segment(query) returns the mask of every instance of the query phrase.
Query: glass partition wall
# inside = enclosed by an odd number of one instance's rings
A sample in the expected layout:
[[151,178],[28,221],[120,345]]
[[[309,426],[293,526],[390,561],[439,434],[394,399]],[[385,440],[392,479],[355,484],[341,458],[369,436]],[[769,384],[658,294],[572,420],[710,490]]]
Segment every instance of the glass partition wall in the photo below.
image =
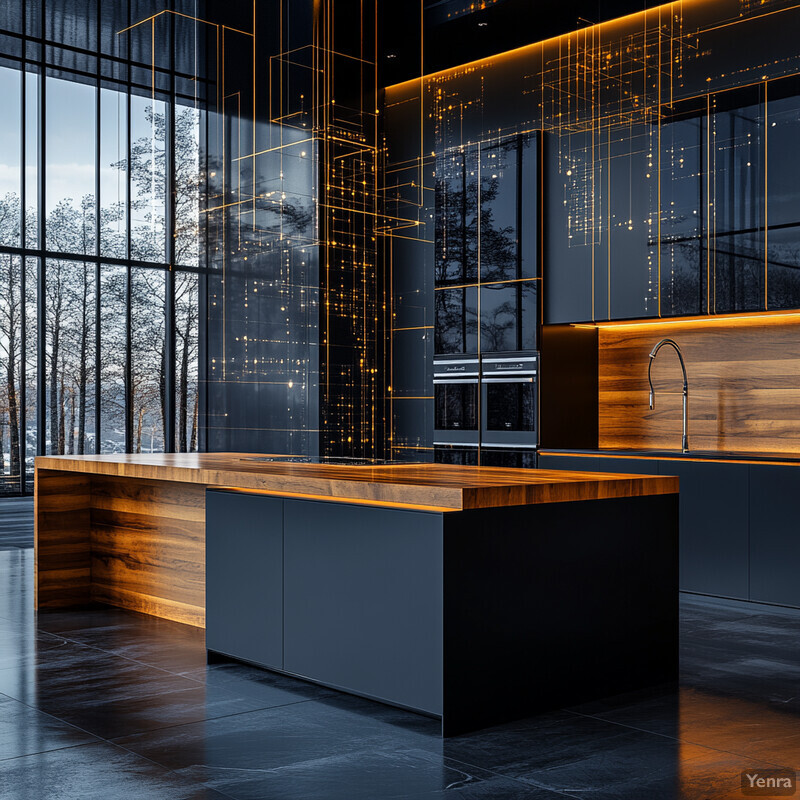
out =
[[[0,11],[0,412],[0,495],[31,491],[36,454],[78,454],[196,450],[198,446],[198,326],[203,274],[200,264],[200,166],[203,83],[192,69],[200,60],[204,31],[194,22],[196,3],[169,3],[175,14],[161,14],[142,0],[108,3],[91,0],[7,0]],[[139,29],[137,22],[155,14],[158,18]]]

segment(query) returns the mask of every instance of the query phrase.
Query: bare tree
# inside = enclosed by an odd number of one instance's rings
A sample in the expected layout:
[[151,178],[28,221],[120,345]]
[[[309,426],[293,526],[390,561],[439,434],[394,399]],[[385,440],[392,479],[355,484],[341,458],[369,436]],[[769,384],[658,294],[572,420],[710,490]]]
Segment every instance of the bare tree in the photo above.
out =
[[[47,452],[85,454],[95,446],[102,451],[123,451],[126,397],[132,398],[133,446],[138,451],[164,447],[168,354],[165,326],[167,312],[164,270],[132,267],[129,281],[126,267],[101,266],[99,286],[95,278],[96,265],[77,259],[52,258],[45,265],[45,374],[37,375],[36,275],[37,259],[0,253],[0,473],[21,474],[23,449],[20,437],[20,386],[23,358],[26,368],[27,452],[33,454],[39,436]],[[166,228],[163,213],[166,178],[167,127],[165,115],[148,106],[144,112],[152,133],[131,143],[131,161],[113,165],[130,173],[134,191],[131,211],[135,216],[130,245],[133,256],[146,261],[163,262]],[[175,198],[175,266],[199,264],[199,111],[177,106],[174,135]],[[197,377],[196,373],[198,309],[197,275],[175,270],[176,369],[174,398],[179,432],[175,444],[182,450],[197,448]],[[96,253],[96,198],[91,193],[79,198],[59,197],[43,222],[47,227],[48,250],[71,254]],[[26,209],[26,242],[21,243],[21,202],[13,192],[0,199],[0,245],[36,247],[37,217],[34,209]],[[119,221],[125,217],[125,205],[118,202],[99,209],[101,252],[125,258],[128,247]],[[35,429],[37,382],[45,385],[47,430]],[[94,399],[98,387],[104,440],[93,442]],[[127,303],[131,308],[131,365],[127,365]],[[100,291],[100,331],[95,328],[95,302]],[[22,321],[28,317],[27,334],[22,342]],[[27,291],[22,292],[23,270],[27,275]],[[129,366],[133,383],[125,386]],[[95,351],[98,333],[101,352]]]

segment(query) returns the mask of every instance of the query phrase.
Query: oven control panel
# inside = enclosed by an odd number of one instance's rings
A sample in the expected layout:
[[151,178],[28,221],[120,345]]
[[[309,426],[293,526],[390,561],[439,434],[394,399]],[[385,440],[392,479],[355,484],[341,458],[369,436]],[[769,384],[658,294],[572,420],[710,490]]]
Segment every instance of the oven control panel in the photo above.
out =
[[499,375],[536,375],[538,372],[538,354],[526,354],[525,356],[517,357],[484,357],[482,361],[482,371],[484,376]]

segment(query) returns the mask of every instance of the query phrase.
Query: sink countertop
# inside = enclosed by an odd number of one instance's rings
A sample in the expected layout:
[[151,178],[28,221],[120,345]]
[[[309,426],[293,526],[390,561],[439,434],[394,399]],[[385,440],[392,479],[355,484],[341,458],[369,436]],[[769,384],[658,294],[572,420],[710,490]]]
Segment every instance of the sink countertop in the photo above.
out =
[[785,464],[800,464],[800,454],[783,452],[765,453],[742,451],[725,451],[691,450],[686,454],[677,449],[673,450],[663,449],[561,449],[543,448],[539,455],[556,455],[597,456],[615,458],[671,459],[682,460],[736,461],[741,462]]

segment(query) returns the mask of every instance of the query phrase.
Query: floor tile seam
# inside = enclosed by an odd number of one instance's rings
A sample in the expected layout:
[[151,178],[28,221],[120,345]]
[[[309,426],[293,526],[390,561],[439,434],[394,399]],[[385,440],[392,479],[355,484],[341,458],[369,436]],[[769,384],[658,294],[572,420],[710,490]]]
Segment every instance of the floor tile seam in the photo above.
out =
[[[580,800],[579,796],[562,791],[521,778],[500,773],[495,770],[484,768],[452,757],[442,756],[443,767],[448,763],[463,766],[468,771],[487,774],[494,778],[499,778],[520,785],[520,787],[541,789],[554,796],[576,798]],[[256,769],[243,767],[215,768],[250,774],[254,772],[262,773],[277,773],[284,769],[318,762],[320,758],[311,758],[300,761],[264,769]],[[387,746],[376,749],[378,753],[383,752],[387,754],[395,755],[400,752],[415,752],[416,748],[407,748],[406,751]],[[159,762],[149,757],[145,757],[158,766],[164,766]],[[198,783],[216,791],[221,791],[203,782]],[[376,752],[374,748],[367,748],[372,752]],[[119,746],[127,750],[128,748],[120,744]],[[140,755],[135,751],[129,751],[136,755]],[[183,776],[182,772],[177,772],[178,776]]]
[[120,654],[114,651],[86,643],[76,639],[70,638],[60,633],[53,633],[39,629],[37,625],[37,632],[45,633],[52,636],[63,639],[68,642],[82,646],[107,655],[110,655],[141,666],[145,666],[176,677],[187,677],[179,673],[144,661]]
[[[311,698],[272,705],[262,705],[258,699],[223,686],[215,686],[214,690],[220,690],[230,697],[231,701],[242,701],[255,703],[257,707],[238,712],[203,717],[207,720],[221,719],[242,714],[264,711],[311,702],[318,698]],[[88,731],[44,710],[37,706],[11,695],[0,693],[0,697],[5,697],[57,720],[105,741],[113,740]],[[200,681],[188,678],[187,679],[196,685],[170,689],[143,696],[147,697],[193,691],[205,685]],[[195,723],[177,723],[177,724],[147,730],[164,730],[186,724],[197,724]],[[14,666],[1,668],[0,673],[18,669]],[[150,667],[151,665],[129,659],[124,660]],[[165,674],[172,675],[176,677],[185,677],[174,673],[166,672]]]
[[[294,677],[290,674],[267,669],[258,668],[244,662],[239,662],[231,661],[233,665],[250,667],[266,675],[277,675],[283,678],[300,683],[306,686],[314,686],[323,691],[323,694],[315,698],[309,698],[309,700],[317,700],[323,697],[338,696],[343,695],[352,696],[343,691],[327,687],[323,684],[319,684],[305,680],[299,677]],[[193,671],[189,673],[179,673],[179,676],[195,682],[201,685],[207,685],[204,677],[199,676],[195,677],[197,671]],[[270,686],[269,688],[284,692],[292,692],[292,689]],[[214,688],[227,688],[222,683]],[[217,670],[212,670],[210,674],[214,674]],[[246,677],[241,680],[248,680]],[[208,675],[207,671],[204,675]]]
[[[200,670],[194,670],[187,673],[179,673],[180,676],[192,681],[202,684],[206,681],[201,676],[195,677],[193,676]],[[218,670],[206,670],[205,675],[212,674]],[[280,673],[274,673],[264,670],[260,670],[268,674],[282,674]],[[240,665],[239,662],[230,662],[232,663],[236,663]]]
[[4,757],[0,756],[0,765],[24,758],[31,758],[48,754],[90,746],[94,746],[108,742],[100,737],[95,737],[95,741],[84,742],[58,747],[48,748],[29,753],[8,757]]
[[[142,699],[167,694],[195,691],[198,686],[184,686],[179,688],[174,687],[152,692],[147,692],[142,695],[137,695],[135,699]],[[12,666],[10,667],[4,667],[0,668],[0,675],[5,673],[19,670],[19,666]],[[30,704],[25,701],[11,695],[5,695],[13,700],[24,703],[32,708],[40,709],[36,706]],[[229,694],[235,699],[239,699],[237,695],[227,690],[225,694]],[[137,685],[141,685],[146,687],[146,683],[138,680]],[[181,677],[170,673],[163,673],[172,677]],[[140,666],[151,666],[146,664],[140,664]],[[133,664],[138,662],[129,662]]]
[[598,715],[581,712],[568,709],[561,709],[565,712],[582,718],[586,718],[618,726],[629,730],[647,734],[672,741],[681,741],[679,737],[648,730],[647,729],[603,717]]
[[[310,700],[302,700],[289,703],[284,703],[273,706],[262,706],[228,714],[223,714],[216,716],[205,716],[202,720],[198,720],[153,728],[142,731],[140,733],[149,733],[201,722],[222,719],[243,714],[266,711],[274,708],[278,708],[310,702]],[[0,693],[0,696],[5,697],[26,707],[101,740],[109,742],[113,742],[115,738],[125,738],[136,734],[128,734],[118,737],[106,737],[88,730],[26,701],[10,695]],[[163,694],[172,694],[193,691],[198,687],[185,687],[181,689],[175,689],[148,695],[143,697],[156,697]],[[250,700],[251,698],[241,696],[226,690],[234,700]],[[0,670],[0,674],[5,671],[16,669],[13,667]]]
[[272,706],[267,706],[216,716],[207,716],[202,719],[151,728],[135,733],[130,733],[114,737],[102,738],[110,743],[115,744],[119,744],[121,740],[128,739],[137,736],[142,736],[194,725],[236,717],[248,714],[264,712],[301,704],[313,701],[310,700],[303,700],[289,703]]
[[509,780],[527,787],[533,786],[547,791],[556,795],[570,797],[576,797],[576,795],[541,784],[535,781],[504,773],[494,768],[489,768],[481,766],[449,756],[443,756],[443,759],[454,764],[460,764],[465,767],[486,773],[498,778]]
[[111,740],[105,740],[106,743],[132,756],[137,759],[140,759],[168,772],[178,778],[185,783],[197,786],[212,791],[229,800],[236,800],[233,796],[225,792],[210,786],[204,782],[195,780],[149,757],[134,751],[123,745]]
[[24,700],[19,699],[9,695],[3,694],[1,695],[7,698],[51,719],[61,724],[92,737],[97,741],[93,742],[88,742],[84,744],[96,743],[100,741],[109,741],[105,737],[101,736],[56,715],[50,712],[44,710]]
[[700,742],[678,736],[673,737],[666,734],[656,732],[597,716],[568,710],[564,709],[570,713],[582,717],[610,723],[631,730],[656,736],[668,740],[703,748],[703,749],[747,759],[756,760],[779,767],[785,767],[785,764],[778,764],[767,759],[752,754],[744,753],[713,746]]

